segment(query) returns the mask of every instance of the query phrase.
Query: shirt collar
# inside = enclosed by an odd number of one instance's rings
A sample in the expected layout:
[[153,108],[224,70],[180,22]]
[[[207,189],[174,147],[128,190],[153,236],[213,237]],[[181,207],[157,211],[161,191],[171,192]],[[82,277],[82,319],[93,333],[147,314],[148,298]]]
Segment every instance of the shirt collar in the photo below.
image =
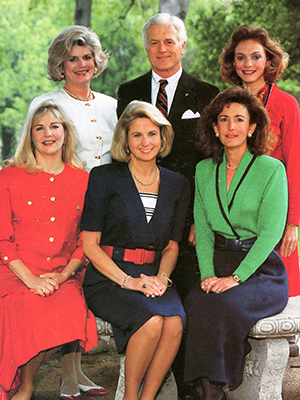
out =
[[162,78],[163,79],[168,81],[168,85],[170,85],[170,88],[175,89],[176,89],[177,85],[182,73],[182,67],[180,67],[180,68],[175,74],[168,78],[163,78],[161,77],[152,70],[152,78],[159,87],[159,82]]

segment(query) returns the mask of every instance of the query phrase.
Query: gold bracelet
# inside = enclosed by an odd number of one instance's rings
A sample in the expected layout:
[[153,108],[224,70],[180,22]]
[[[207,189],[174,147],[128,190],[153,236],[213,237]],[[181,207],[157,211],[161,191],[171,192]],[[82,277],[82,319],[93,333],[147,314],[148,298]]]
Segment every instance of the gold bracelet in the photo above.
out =
[[77,271],[74,270],[71,266],[67,265],[66,267],[72,270],[72,272],[71,276],[75,277],[73,276],[75,276]]
[[167,287],[171,287],[173,284],[172,280],[166,275],[167,274],[161,273],[159,271],[158,275],[165,277],[168,282],[168,283]]
[[130,278],[132,277],[129,275],[127,275],[123,282],[121,286],[122,289],[125,289],[125,286],[127,282],[129,279]]

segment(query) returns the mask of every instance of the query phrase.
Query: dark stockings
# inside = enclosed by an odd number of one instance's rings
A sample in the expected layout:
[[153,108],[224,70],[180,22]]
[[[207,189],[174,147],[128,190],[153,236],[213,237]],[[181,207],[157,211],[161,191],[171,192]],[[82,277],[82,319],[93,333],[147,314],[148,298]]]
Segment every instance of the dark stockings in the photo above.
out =
[[204,394],[204,400],[226,400],[226,397],[221,387],[218,383],[211,383],[208,378],[201,377],[201,384],[203,388]]

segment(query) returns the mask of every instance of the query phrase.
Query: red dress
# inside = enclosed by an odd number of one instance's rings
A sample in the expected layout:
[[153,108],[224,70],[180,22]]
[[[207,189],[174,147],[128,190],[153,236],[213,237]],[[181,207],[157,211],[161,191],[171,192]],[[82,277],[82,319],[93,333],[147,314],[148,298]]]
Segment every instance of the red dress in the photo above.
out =
[[9,262],[19,259],[36,275],[48,272],[61,272],[71,259],[85,260],[82,250],[79,228],[85,192],[88,180],[88,173],[65,164],[64,171],[57,176],[43,172],[28,175],[23,168],[9,167],[0,171],[0,276],[0,384],[6,390],[16,387],[20,382],[21,377],[19,368],[40,352],[72,341],[79,340],[84,349],[88,350],[98,344],[96,323],[93,315],[87,308],[82,289],[82,272],[77,274],[63,283],[53,295],[43,298],[31,292],[27,287],[8,267]]
[[[280,160],[285,164],[288,182],[289,203],[287,223],[299,226],[300,214],[300,117],[299,106],[296,99],[292,96],[280,90],[276,84],[273,84],[266,108],[270,116],[273,129],[278,138],[276,148],[272,151],[271,156]],[[295,296],[300,294],[300,283],[299,264],[298,247],[290,257],[282,257],[287,270],[289,281],[289,286],[290,296]]]

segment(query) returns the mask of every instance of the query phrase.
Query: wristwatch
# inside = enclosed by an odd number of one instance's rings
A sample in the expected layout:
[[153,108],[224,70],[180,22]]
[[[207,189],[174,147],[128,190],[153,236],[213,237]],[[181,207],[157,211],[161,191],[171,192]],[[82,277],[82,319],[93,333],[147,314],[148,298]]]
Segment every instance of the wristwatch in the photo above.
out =
[[235,282],[239,283],[240,285],[241,281],[241,277],[240,279],[239,275],[236,274],[232,276]]

